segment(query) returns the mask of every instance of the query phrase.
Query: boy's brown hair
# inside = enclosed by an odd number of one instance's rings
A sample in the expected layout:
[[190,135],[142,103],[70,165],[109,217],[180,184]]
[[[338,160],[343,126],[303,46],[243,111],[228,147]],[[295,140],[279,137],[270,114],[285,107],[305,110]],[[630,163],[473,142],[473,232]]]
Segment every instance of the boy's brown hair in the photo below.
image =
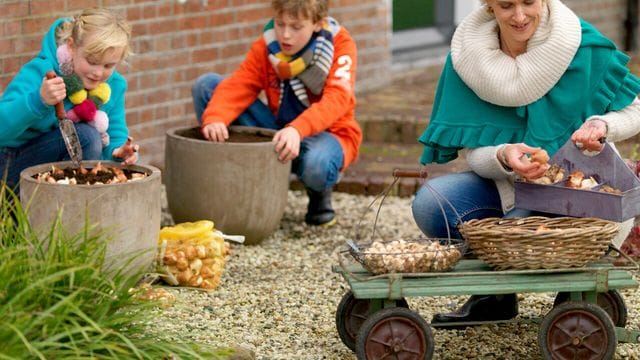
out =
[[314,23],[316,23],[328,16],[329,0],[273,0],[271,5],[276,14],[280,15],[285,13],[297,17],[309,19]]

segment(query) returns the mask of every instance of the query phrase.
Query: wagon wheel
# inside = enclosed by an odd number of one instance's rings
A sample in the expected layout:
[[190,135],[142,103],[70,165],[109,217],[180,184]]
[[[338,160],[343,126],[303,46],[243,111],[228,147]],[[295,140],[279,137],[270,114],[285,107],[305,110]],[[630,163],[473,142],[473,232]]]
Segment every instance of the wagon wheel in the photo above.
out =
[[376,360],[381,359],[403,359],[407,360],[418,359],[431,359],[434,351],[434,339],[429,325],[420,315],[413,311],[402,307],[396,307],[379,310],[366,319],[356,337],[356,354],[358,359]]
[[[356,336],[362,324],[372,312],[372,299],[356,299],[351,291],[347,291],[342,298],[338,306],[336,314],[336,324],[338,333],[343,343],[351,350],[355,351]],[[409,307],[406,300],[403,298],[396,300],[396,306],[405,308]]]
[[[597,305],[604,309],[611,318],[615,326],[620,327],[626,327],[628,310],[623,297],[617,290],[613,289],[603,293],[598,293],[597,298]],[[570,293],[566,292],[558,292],[554,301],[554,307],[569,300],[570,298]],[[585,300],[586,294],[582,292],[582,299]]]
[[590,360],[611,359],[614,355],[617,343],[616,330],[610,317],[603,309],[596,305],[591,303],[569,301],[561,304],[551,310],[544,318],[541,324],[538,336],[538,343],[544,359],[573,359]]

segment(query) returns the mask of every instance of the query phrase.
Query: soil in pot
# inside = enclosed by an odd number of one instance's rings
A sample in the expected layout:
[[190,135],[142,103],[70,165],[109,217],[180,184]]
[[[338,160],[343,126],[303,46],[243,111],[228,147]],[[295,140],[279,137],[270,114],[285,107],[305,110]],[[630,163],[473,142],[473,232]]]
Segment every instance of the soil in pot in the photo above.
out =
[[81,165],[79,168],[70,167],[63,168],[52,166],[51,170],[33,175],[32,178],[43,182],[65,184],[79,184],[83,185],[123,183],[125,182],[139,180],[147,176],[145,173],[132,170],[108,166],[104,166],[102,163],[98,162],[94,168],[86,168]]

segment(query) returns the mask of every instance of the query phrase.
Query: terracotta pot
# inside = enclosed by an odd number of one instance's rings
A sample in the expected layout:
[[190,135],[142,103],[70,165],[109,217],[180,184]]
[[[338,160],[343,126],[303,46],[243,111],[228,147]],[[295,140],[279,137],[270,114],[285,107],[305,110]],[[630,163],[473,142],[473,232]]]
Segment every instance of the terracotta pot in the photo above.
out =
[[[161,220],[161,181],[160,170],[151,166],[133,165],[126,167],[131,170],[148,174],[144,179],[124,183],[91,185],[74,185],[52,184],[35,180],[32,176],[51,170],[52,166],[64,169],[74,166],[70,161],[33,166],[22,171],[20,177],[20,198],[32,227],[39,233],[47,232],[60,212],[62,225],[68,234],[75,235],[83,231],[86,220],[93,231],[102,233],[109,241],[107,245],[106,268],[126,266],[125,271],[129,273],[148,268],[154,263]],[[84,168],[93,168],[99,161],[82,161]],[[125,168],[116,162],[102,161],[105,166]],[[134,262],[126,263],[134,258]]]
[[210,142],[203,139],[198,128],[180,128],[168,130],[166,138],[165,167],[165,182],[169,209],[176,223],[197,221],[206,219],[214,221],[215,227],[225,233],[244,235],[246,244],[256,244],[275,231],[279,225],[285,208],[289,184],[290,162],[284,164],[278,161],[271,139],[275,131],[267,129],[237,126],[229,127],[230,139],[223,143]]

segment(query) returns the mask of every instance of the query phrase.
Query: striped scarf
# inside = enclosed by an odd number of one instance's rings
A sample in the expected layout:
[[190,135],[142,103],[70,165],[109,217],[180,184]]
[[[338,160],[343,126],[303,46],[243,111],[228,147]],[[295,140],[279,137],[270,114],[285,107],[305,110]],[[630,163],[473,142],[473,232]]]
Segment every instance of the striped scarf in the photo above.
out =
[[[328,17],[325,26],[318,32],[314,34],[305,48],[293,57],[285,55],[282,51],[276,39],[273,18],[264,28],[263,37],[268,49],[270,61],[280,80],[288,80],[288,83],[298,99],[306,108],[310,105],[306,90],[307,89],[316,96],[321,94],[332,64],[334,51],[333,38],[340,29],[340,25],[335,19]],[[286,82],[280,81],[280,103],[282,108]]]

